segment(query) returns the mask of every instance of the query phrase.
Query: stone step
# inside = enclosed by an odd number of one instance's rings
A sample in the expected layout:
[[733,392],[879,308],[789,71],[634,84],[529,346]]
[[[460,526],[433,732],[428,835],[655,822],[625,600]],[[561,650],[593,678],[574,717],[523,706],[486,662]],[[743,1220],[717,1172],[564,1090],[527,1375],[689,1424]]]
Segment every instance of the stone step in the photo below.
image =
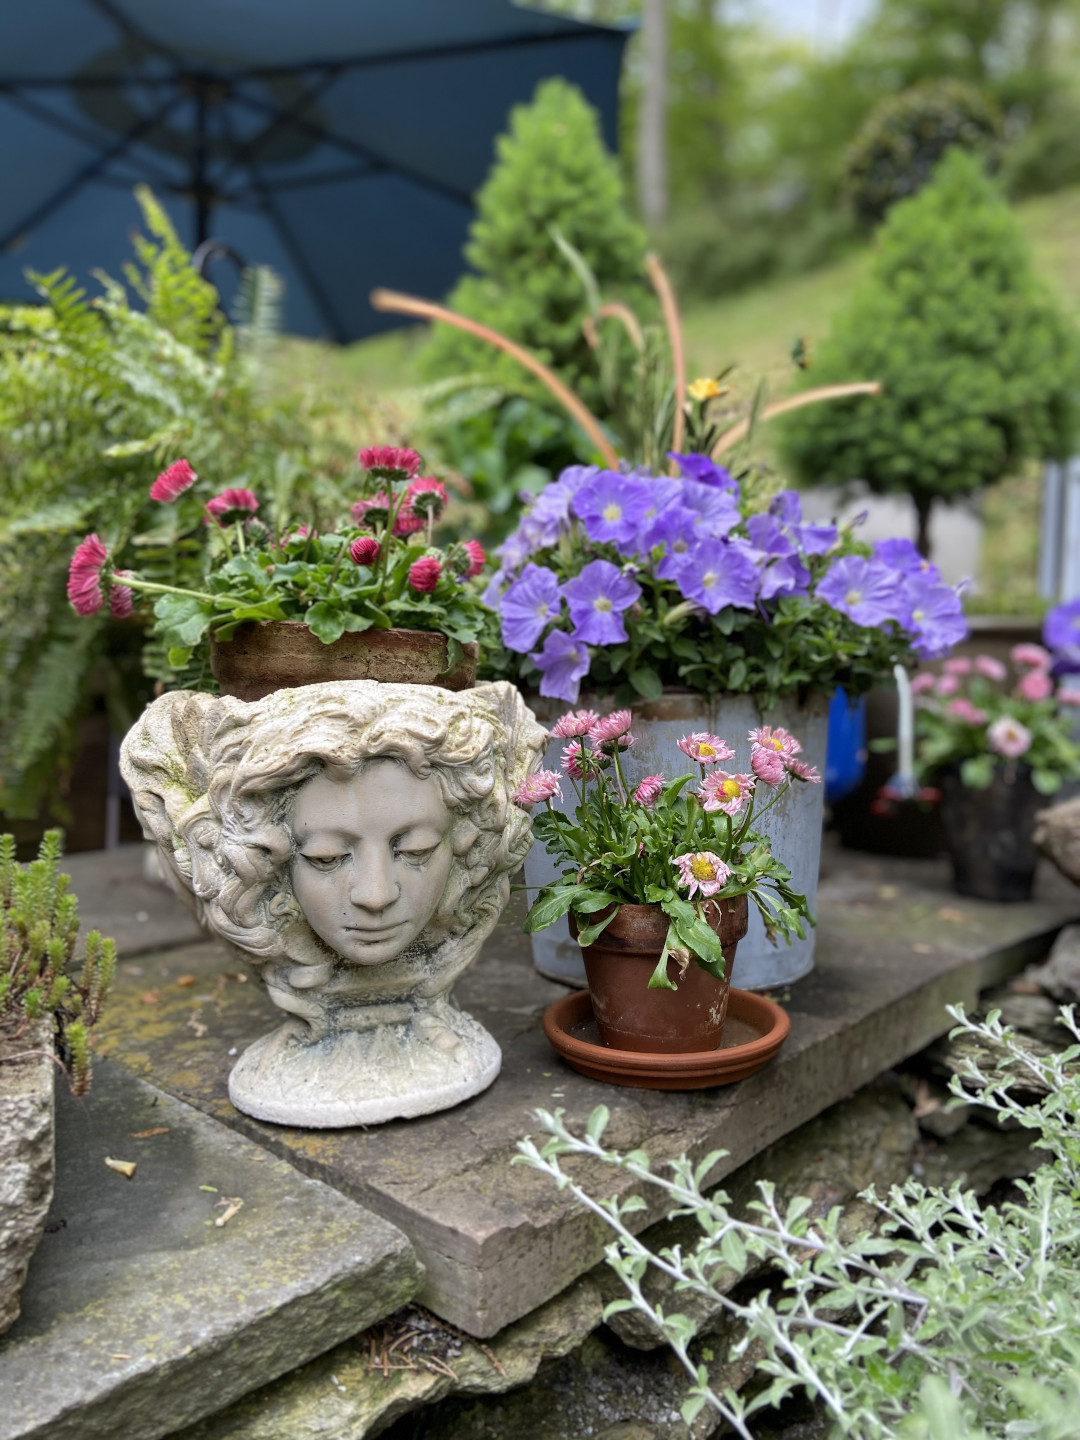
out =
[[[77,1101],[57,1083],[57,1187],[44,1238],[30,1266],[20,1318],[0,1343],[0,1440],[155,1440],[214,1411],[330,1349],[405,1304],[421,1284],[422,1269],[401,1230],[205,1115],[136,1078],[121,1066],[98,1060],[90,1095]],[[131,1180],[105,1166],[106,1157],[137,1163]],[[229,1202],[244,1201],[227,1219]]]

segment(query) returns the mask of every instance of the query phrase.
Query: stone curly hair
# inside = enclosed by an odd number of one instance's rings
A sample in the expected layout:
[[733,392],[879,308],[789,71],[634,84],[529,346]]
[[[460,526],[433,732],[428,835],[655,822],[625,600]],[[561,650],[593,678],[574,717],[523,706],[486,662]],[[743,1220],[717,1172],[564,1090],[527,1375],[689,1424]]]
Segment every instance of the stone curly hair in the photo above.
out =
[[[157,698],[123,742],[120,765],[147,837],[156,842],[181,890],[190,892],[202,923],[260,965],[273,1001],[323,1035],[334,1028],[340,1009],[443,994],[474,956],[507,903],[510,875],[519,867],[530,844],[529,818],[510,798],[537,761],[546,736],[513,687],[503,681],[453,693],[434,687],[349,681],[279,691],[255,703],[194,692],[176,692]],[[315,936],[294,899],[289,872],[295,849],[291,821],[298,787],[320,773],[346,780],[377,759],[396,761],[420,779],[433,778],[451,815],[452,866],[444,896],[422,936],[402,955],[377,967],[352,967]]]

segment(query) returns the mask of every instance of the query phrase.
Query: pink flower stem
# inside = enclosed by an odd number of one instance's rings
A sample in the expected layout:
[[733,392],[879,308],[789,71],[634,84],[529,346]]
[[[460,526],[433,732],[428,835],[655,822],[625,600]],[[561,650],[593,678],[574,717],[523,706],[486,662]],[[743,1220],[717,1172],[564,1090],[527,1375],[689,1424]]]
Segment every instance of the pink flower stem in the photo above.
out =
[[241,603],[237,598],[224,595],[213,595],[206,593],[143,580],[133,575],[125,575],[115,579],[115,583],[133,589],[143,590],[149,593],[172,594],[187,596],[216,604],[222,600],[229,600],[235,604]]
[[246,554],[246,548],[241,521],[238,517],[235,522],[237,541],[240,555]]

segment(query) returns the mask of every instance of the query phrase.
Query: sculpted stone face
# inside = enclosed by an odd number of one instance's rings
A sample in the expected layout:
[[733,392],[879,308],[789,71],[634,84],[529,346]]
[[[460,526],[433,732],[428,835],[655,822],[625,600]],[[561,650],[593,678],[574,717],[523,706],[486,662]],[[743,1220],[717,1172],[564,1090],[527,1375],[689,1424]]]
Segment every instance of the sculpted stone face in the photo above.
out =
[[437,909],[445,889],[452,865],[451,816],[434,779],[420,779],[394,760],[373,760],[348,780],[319,775],[302,786],[296,796],[293,827],[297,850],[290,870],[295,897],[312,929],[335,953],[357,965],[374,965],[396,958],[416,940]]

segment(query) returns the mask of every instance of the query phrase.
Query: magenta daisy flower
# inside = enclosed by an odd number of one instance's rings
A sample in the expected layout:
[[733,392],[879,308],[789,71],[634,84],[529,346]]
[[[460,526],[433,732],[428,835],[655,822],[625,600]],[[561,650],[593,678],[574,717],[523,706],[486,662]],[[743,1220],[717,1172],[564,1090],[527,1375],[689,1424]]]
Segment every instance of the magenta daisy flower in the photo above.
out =
[[730,816],[737,815],[751,795],[755,785],[755,777],[749,774],[731,774],[723,770],[714,770],[706,776],[698,793],[706,812],[720,811]]
[[374,536],[359,536],[350,547],[350,556],[357,565],[370,566],[379,558],[380,546]]
[[579,739],[589,734],[591,730],[598,722],[600,717],[592,710],[569,711],[559,718],[549,733],[554,738]]
[[70,602],[80,616],[89,616],[101,609],[105,602],[102,586],[102,572],[107,559],[107,548],[95,532],[86,536],[76,548],[69,569],[67,593]]
[[575,780],[581,780],[584,776],[581,760],[584,753],[583,747],[580,741],[572,741],[566,748],[563,754],[561,762],[561,768],[566,775]]
[[658,774],[645,777],[639,784],[633,795],[634,800],[646,808],[651,809],[656,805],[665,783],[663,774]]
[[709,732],[696,732],[678,740],[677,745],[688,757],[702,765],[714,765],[734,757],[735,752],[719,737]]
[[703,851],[679,856],[672,863],[679,873],[679,885],[688,888],[688,898],[693,898],[696,892],[705,897],[715,895],[727,882],[730,872],[726,864],[713,852]]
[[803,761],[792,758],[787,761],[786,768],[789,774],[803,782],[812,783],[821,783],[821,776],[816,768]]
[[358,454],[358,461],[361,467],[374,477],[391,481],[410,480],[418,474],[422,464],[422,458],[418,453],[407,447],[378,446],[361,449]]
[[253,492],[249,489],[228,488],[207,502],[206,511],[220,526],[226,526],[238,520],[244,520],[258,511],[259,501]]
[[149,490],[149,497],[156,501],[167,503],[175,500],[195,483],[197,475],[186,459],[180,459],[171,465],[156,478]]
[[481,543],[474,539],[465,542],[462,547],[469,557],[470,562],[469,567],[464,573],[464,578],[474,578],[483,571],[487,558],[486,553]]
[[130,576],[131,572],[127,571],[114,571],[109,596],[110,608],[114,617],[120,619],[130,618],[134,612],[134,601],[133,592],[130,586],[114,583]]
[[513,794],[512,799],[521,806],[530,806],[534,804],[548,801],[554,796],[561,798],[561,785],[557,772],[540,770],[529,776]]
[[411,589],[419,593],[430,593],[436,589],[442,574],[442,564],[437,558],[425,556],[419,559],[410,566],[408,573],[408,584]]

